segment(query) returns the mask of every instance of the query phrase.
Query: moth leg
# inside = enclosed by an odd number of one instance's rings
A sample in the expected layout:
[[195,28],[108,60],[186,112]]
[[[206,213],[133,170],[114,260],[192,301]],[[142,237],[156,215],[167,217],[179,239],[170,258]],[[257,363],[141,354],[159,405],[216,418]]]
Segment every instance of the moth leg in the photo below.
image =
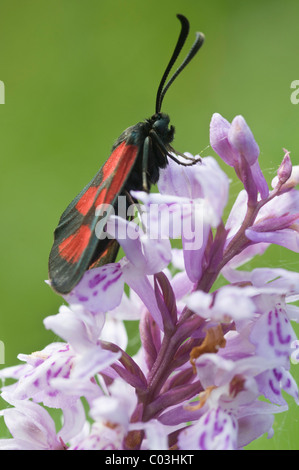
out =
[[132,196],[126,189],[124,192],[124,193],[126,197],[128,204],[129,202],[131,206],[132,205],[136,204],[136,201]]
[[161,139],[160,138],[157,133],[153,130],[149,131],[150,135],[155,141],[159,148],[161,153],[165,158],[165,159],[167,162],[166,155],[168,155],[168,150]]
[[[174,150],[171,146],[168,146],[168,150],[162,141],[155,131],[151,130],[150,133],[151,135],[155,140],[157,144],[160,148],[162,152],[178,164],[184,166],[191,166],[197,163],[202,161],[201,158],[197,159],[194,159]],[[169,152],[172,151],[176,154],[181,156],[185,159],[187,160],[191,160],[191,163],[185,163],[181,161],[175,157]]]
[[188,160],[193,160],[189,163],[185,163],[179,160],[171,154],[168,153],[167,155],[174,161],[178,164],[182,166],[192,166],[199,162],[203,161],[202,160],[201,158],[197,159],[192,159],[188,157],[184,156],[185,155],[177,152],[175,152],[179,155],[184,157]]
[[[197,158],[191,157],[189,157],[182,153],[175,150],[173,147],[169,146],[170,150],[176,154],[176,155],[180,155],[182,157],[186,160],[193,162],[188,165],[189,164],[184,164],[183,162],[179,161],[178,163],[184,166],[190,166],[202,161],[202,160],[200,157],[196,159]],[[173,158],[173,156],[168,154],[170,158]]]
[[143,148],[142,168],[142,183],[143,189],[145,192],[149,192],[147,178],[148,165],[149,157],[151,150],[151,140],[149,136],[147,136],[144,141]]
[[126,197],[128,205],[127,210],[127,220],[131,221],[135,220],[137,212],[139,215],[139,223],[144,233],[146,232],[146,228],[143,221],[143,217],[144,209],[138,201],[134,198],[132,196],[126,189],[124,193]]

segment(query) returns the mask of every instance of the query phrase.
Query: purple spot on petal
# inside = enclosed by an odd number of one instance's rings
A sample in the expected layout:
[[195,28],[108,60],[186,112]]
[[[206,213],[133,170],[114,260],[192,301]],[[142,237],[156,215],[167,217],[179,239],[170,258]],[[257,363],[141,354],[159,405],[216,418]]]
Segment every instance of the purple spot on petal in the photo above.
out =
[[[91,289],[93,288],[101,282],[106,279],[107,276],[108,275],[99,273],[100,274],[96,274],[93,278],[89,280],[88,284]],[[103,270],[104,272],[104,269]]]
[[39,386],[39,379],[36,379],[33,383],[34,386],[37,387]]
[[122,272],[120,272],[115,278],[109,281],[103,286],[103,290],[105,291],[113,284],[122,276]]
[[276,370],[278,369],[273,369],[273,372],[275,377],[277,381],[280,381],[282,378],[282,373],[278,371]]
[[290,379],[288,379],[285,385],[285,388],[290,388],[291,387],[291,383]]
[[57,377],[61,372],[62,371],[62,367],[61,367],[54,373],[53,377]]
[[[214,425],[214,429],[217,434],[220,434],[223,430],[223,424],[222,426],[219,422],[215,421]],[[226,422],[226,420],[224,420],[224,425]]]
[[277,335],[279,340],[281,344],[288,344],[291,340],[291,336],[289,335],[287,335],[284,339],[282,333],[281,324],[279,323],[277,323],[276,328]]
[[35,362],[35,367],[36,367],[43,363],[45,361],[42,359],[37,359]]
[[271,389],[275,395],[280,395],[280,390],[275,388],[272,380],[269,380],[269,385]]
[[272,321],[272,311],[270,311],[268,315],[268,325],[271,325]]
[[274,346],[274,338],[273,333],[274,332],[270,331],[268,333],[268,341],[270,346]]
[[84,296],[78,296],[78,300],[81,302],[87,302],[88,301],[88,297]]
[[225,440],[225,447],[223,448],[228,448],[230,440],[230,436],[228,435],[226,435]]
[[210,419],[210,414],[208,413],[204,421],[204,424],[207,425]]
[[200,437],[199,442],[200,449],[205,450],[205,438],[206,434],[207,433],[203,432]]
[[98,292],[96,289],[95,291],[93,291],[92,295],[95,296],[97,296]]
[[284,357],[288,358],[289,356],[289,352],[287,351],[282,351],[276,348],[275,347],[274,352],[277,357],[285,356]]

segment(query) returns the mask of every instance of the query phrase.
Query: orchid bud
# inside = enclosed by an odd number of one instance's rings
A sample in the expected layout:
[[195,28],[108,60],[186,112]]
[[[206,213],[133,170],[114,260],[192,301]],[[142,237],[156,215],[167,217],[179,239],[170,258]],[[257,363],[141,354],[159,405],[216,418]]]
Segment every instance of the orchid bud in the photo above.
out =
[[259,148],[250,129],[245,120],[242,116],[236,116],[233,120],[230,127],[228,134],[228,140],[231,145],[245,158],[250,166],[254,164],[257,160],[259,155]]
[[284,157],[280,166],[277,172],[277,175],[280,183],[284,184],[290,177],[292,172],[292,165],[288,151],[284,149],[285,153]]

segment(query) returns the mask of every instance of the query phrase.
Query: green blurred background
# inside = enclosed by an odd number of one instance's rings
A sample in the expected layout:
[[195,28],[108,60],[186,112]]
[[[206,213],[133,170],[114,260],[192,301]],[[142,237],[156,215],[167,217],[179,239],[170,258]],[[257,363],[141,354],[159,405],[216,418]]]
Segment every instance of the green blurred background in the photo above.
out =
[[[209,147],[209,123],[213,112],[219,112],[230,120],[237,114],[243,115],[253,131],[261,150],[260,163],[268,182],[272,179],[281,160],[283,146],[291,151],[292,163],[298,163],[299,143],[299,107],[290,102],[291,82],[299,79],[299,5],[298,1],[253,0],[249,2],[233,0],[108,0],[0,0],[0,79],[5,83],[5,105],[0,105],[1,205],[1,303],[0,338],[5,344],[5,366],[14,365],[18,352],[27,353],[41,349],[56,337],[43,328],[43,318],[56,313],[62,302],[43,281],[47,278],[47,261],[53,238],[53,231],[62,212],[71,200],[93,176],[109,155],[112,143],[125,128],[151,115],[154,111],[157,86],[174,46],[179,30],[179,23],[175,16],[179,12],[189,17],[191,25],[190,47],[196,30],[204,31],[206,39],[203,49],[169,91],[164,102],[163,111],[169,113],[176,130],[175,149],[204,155],[214,154]],[[275,449],[299,449],[299,411],[289,399],[291,412],[276,417],[274,439],[262,438],[248,448]],[[292,270],[299,270],[298,255],[275,246],[256,265],[285,267]],[[233,180],[230,197],[232,202],[240,187],[233,173],[228,171]],[[295,366],[293,372],[299,382],[299,366]]]

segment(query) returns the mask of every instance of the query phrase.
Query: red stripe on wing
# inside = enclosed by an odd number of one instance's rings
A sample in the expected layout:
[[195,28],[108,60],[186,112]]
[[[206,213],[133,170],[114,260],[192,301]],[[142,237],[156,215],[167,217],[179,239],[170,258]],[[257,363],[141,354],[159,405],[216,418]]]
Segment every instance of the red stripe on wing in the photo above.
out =
[[103,174],[104,179],[111,180],[109,185],[108,183],[105,189],[107,189],[103,196],[101,191],[96,200],[95,205],[96,207],[101,204],[105,203],[109,203],[113,200],[115,196],[119,194],[125,180],[131,171],[136,159],[138,147],[134,145],[128,145],[123,141],[114,151],[103,167]]
[[127,145],[125,140],[121,144],[116,147],[102,168],[103,174],[103,178],[104,180],[108,178],[113,174],[116,169],[118,170],[117,166],[122,159],[123,161],[124,153],[125,151],[125,158],[129,160],[130,160],[130,155],[133,154],[135,160],[136,153],[138,148],[134,145]]
[[102,180],[104,184],[90,186],[78,201],[75,207],[79,213],[86,217],[90,209],[104,203],[111,203],[122,187],[128,173],[132,170],[132,166],[135,161],[138,148],[134,145],[127,145],[123,141],[113,152],[107,161],[103,166],[101,170],[102,174]]
[[58,248],[60,256],[68,262],[73,264],[79,261],[89,242],[91,234],[91,231],[88,225],[81,225],[77,231],[73,234],[68,237],[60,244]]
[[98,190],[98,187],[94,186],[90,186],[87,190],[81,198],[80,198],[75,207],[81,214],[85,216],[89,211],[93,204],[96,195]]

